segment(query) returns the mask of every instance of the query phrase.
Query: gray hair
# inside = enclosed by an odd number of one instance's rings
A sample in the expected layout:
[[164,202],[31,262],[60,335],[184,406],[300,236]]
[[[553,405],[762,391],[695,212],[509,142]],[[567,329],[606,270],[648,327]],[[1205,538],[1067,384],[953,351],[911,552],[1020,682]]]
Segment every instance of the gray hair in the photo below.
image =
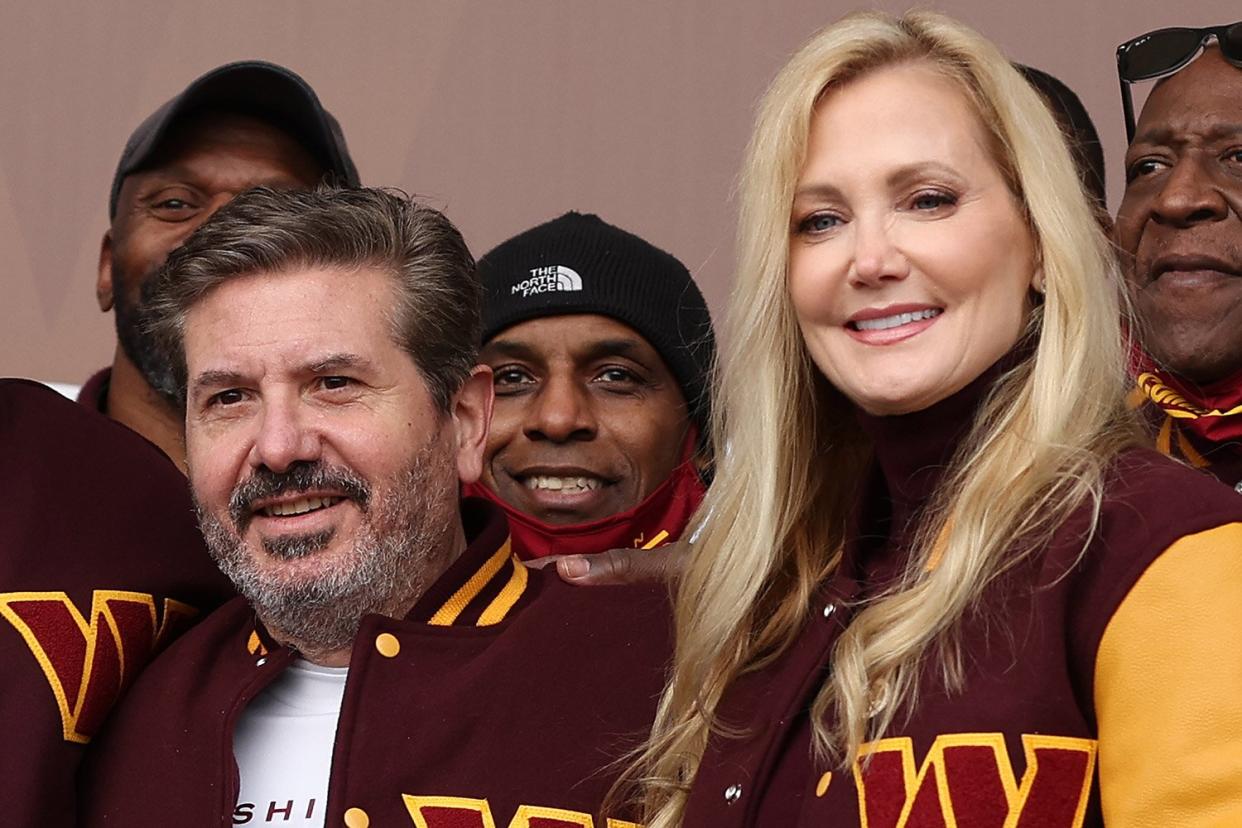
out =
[[392,273],[397,300],[388,319],[394,341],[413,358],[438,406],[443,412],[476,363],[480,327],[480,286],[473,258],[457,228],[441,213],[397,191],[366,188],[341,189],[324,187],[311,191],[285,191],[259,187],[243,192],[217,212],[173,252],[147,289],[150,312],[147,328],[173,368],[179,402],[185,403],[187,376],[184,342],[186,312],[220,284],[241,276],[303,268],[333,268],[348,272],[370,266]]

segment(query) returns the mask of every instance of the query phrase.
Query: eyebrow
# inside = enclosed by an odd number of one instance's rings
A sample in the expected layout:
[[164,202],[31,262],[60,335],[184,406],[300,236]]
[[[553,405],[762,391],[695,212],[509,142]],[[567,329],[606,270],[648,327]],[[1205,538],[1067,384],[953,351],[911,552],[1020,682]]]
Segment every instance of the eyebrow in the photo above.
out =
[[206,389],[224,387],[242,384],[244,380],[244,375],[236,371],[220,370],[208,370],[197,375],[190,387],[190,394],[192,398]]
[[908,183],[915,179],[931,176],[959,180],[962,176],[955,168],[938,161],[925,161],[904,165],[891,172],[887,178],[887,182],[892,186]]
[[583,352],[584,359],[589,361],[612,356],[621,356],[641,362],[638,352],[642,350],[644,343],[638,339],[630,338],[617,338],[592,341]]
[[[1167,125],[1156,125],[1145,129],[1136,136],[1131,144],[1156,144],[1165,145],[1184,142],[1186,138],[1178,138],[1179,133],[1172,127]],[[1242,134],[1242,123],[1223,123],[1214,125],[1207,130],[1204,138],[1208,141],[1214,141],[1233,137]]]
[[[202,176],[182,164],[174,163],[139,171],[131,175],[139,182],[137,195],[148,196],[166,188],[182,186],[197,190],[203,189]],[[268,175],[261,175],[250,179],[247,188],[255,186],[265,186],[277,189],[297,189],[305,186],[296,176],[283,171]]]
[[[591,361],[612,356],[620,356],[644,363],[640,353],[645,343],[637,338],[612,338],[591,341],[583,349],[573,348],[575,359],[579,361]],[[483,352],[495,352],[502,356],[533,362],[542,362],[542,356],[534,344],[525,341],[497,338],[487,343],[483,348]]]
[[[355,369],[368,367],[370,363],[359,355],[344,352],[329,355],[300,367],[299,372],[320,376],[345,369]],[[250,379],[247,374],[232,370],[208,370],[202,372],[195,377],[191,385],[191,392],[198,393],[205,389],[226,387],[246,384]]]
[[316,375],[327,374],[344,369],[355,369],[369,366],[369,362],[359,355],[343,352],[330,355],[307,365],[304,370]]
[[[940,162],[931,160],[910,163],[900,166],[888,173],[885,180],[889,187],[896,187],[916,179],[930,175],[944,177],[959,180],[961,176],[954,168]],[[828,183],[813,183],[795,190],[794,198],[833,198],[842,195],[838,187]]]
[[825,183],[817,183],[799,187],[795,190],[794,197],[795,201],[799,199],[807,198],[824,199],[831,199],[840,197],[840,190],[833,185]]
[[530,361],[537,361],[538,357],[537,353],[532,346],[524,342],[502,339],[493,339],[481,348],[481,353],[494,352],[501,356]]

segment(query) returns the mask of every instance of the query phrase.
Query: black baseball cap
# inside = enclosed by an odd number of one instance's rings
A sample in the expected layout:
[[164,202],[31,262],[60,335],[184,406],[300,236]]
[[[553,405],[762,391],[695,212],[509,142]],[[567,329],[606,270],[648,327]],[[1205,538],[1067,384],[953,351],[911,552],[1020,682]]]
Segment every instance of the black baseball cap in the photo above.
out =
[[322,105],[317,95],[301,76],[286,68],[266,61],[242,61],[219,66],[195,80],[181,93],[164,104],[140,124],[127,141],[113,179],[109,204],[109,217],[115,217],[122,183],[126,176],[141,169],[150,162],[170,130],[179,119],[201,110],[217,110],[255,117],[283,130],[305,147],[335,178],[335,183],[344,186],[359,187],[359,177],[338,122]]

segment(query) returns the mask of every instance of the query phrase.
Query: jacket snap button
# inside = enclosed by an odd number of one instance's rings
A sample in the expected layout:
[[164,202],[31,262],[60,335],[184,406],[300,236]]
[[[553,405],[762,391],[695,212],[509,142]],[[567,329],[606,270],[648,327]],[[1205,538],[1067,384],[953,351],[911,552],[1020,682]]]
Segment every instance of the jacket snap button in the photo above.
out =
[[831,618],[834,614],[836,610],[836,604],[829,602],[825,606],[822,612],[824,618],[826,619]]
[[1239,493],[1242,493],[1242,481],[1241,481],[1236,484],[1235,485],[1235,491]]
[[742,785],[735,783],[726,788],[724,792],[724,798],[727,804],[731,805],[737,802],[740,798],[742,794]]
[[375,647],[380,654],[388,658],[394,658],[400,651],[400,644],[397,638],[393,635],[389,633],[382,633],[375,639]]
[[347,828],[368,828],[369,824],[369,817],[365,811],[360,808],[352,807],[345,811],[344,816],[344,823]]
[[265,664],[267,660],[265,657],[260,657],[256,662],[256,667],[261,667]]

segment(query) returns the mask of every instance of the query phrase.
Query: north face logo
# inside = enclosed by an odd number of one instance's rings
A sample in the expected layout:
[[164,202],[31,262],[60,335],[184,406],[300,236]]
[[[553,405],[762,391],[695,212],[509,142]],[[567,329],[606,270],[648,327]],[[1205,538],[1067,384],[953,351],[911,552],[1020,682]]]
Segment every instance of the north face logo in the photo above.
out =
[[520,294],[524,297],[543,293],[577,291],[582,290],[583,284],[581,276],[574,270],[565,266],[547,266],[530,269],[531,277],[511,287],[511,294]]

